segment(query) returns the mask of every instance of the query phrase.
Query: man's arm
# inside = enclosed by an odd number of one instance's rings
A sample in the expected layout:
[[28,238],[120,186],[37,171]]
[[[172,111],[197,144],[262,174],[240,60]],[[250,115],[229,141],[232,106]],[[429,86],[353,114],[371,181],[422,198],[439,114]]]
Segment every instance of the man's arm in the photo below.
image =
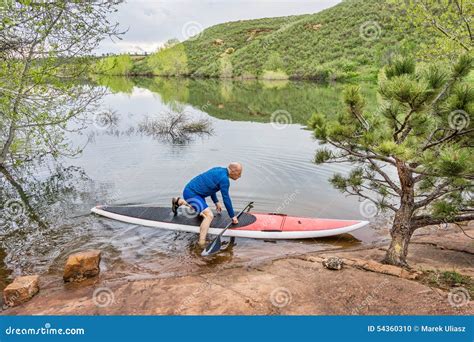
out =
[[230,182],[229,182],[228,178],[225,178],[221,183],[221,187],[220,187],[223,200],[225,206],[228,213],[232,219],[235,215],[233,208],[231,199],[229,193]]
[[214,204],[215,204],[219,201],[218,200],[216,193],[212,193],[214,194],[211,194],[211,198]]

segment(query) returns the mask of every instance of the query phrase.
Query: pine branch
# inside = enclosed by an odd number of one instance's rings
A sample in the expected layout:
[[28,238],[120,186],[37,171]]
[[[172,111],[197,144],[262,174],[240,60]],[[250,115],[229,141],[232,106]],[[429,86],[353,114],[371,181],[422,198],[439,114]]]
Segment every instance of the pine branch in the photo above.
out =
[[395,192],[400,195],[402,194],[402,192],[401,188],[397,186],[383,170],[372,160],[370,158],[369,161],[372,165],[376,172],[380,174]]
[[[375,204],[380,203],[377,200],[365,194],[361,191],[357,189],[352,189],[355,191],[350,191],[350,190],[346,188],[345,190],[348,194],[356,196],[359,196],[368,200],[374,203]],[[387,203],[383,203],[382,206],[390,209],[395,212],[399,211],[398,210],[397,208],[392,205]]]
[[459,14],[463,21],[466,27],[471,42],[472,44],[473,38],[473,37],[469,21],[468,20],[464,15],[463,10],[462,3],[459,2],[459,0],[454,0],[455,3],[457,7]]
[[[397,131],[396,130],[393,136],[394,140],[399,144],[403,141],[402,139],[398,137],[398,134],[402,132],[404,130],[408,123],[411,117],[415,112],[415,111],[412,107],[409,112],[406,116],[404,121]],[[405,138],[408,133],[404,134],[401,136]],[[408,129],[411,130],[411,128]]]
[[411,225],[412,229],[415,229],[429,225],[434,225],[446,223],[454,223],[474,220],[474,214],[470,214],[464,215],[463,214],[448,218],[435,218],[430,215],[424,215],[414,216],[412,219],[412,223]]
[[420,2],[424,10],[425,16],[433,25],[434,27],[449,39],[454,41],[458,43],[460,45],[468,52],[470,51],[470,47],[469,47],[462,42],[459,38],[454,35],[451,35],[448,30],[441,25],[435,18],[435,17],[430,14],[430,10],[427,8],[426,4],[422,1]]
[[395,166],[395,161],[387,157],[377,154],[373,151],[369,149],[368,150],[373,154],[371,155],[365,154],[355,151],[336,142],[329,139],[327,139],[327,142],[337,148],[343,149],[343,150],[356,157],[369,160],[372,159],[383,161]]
[[469,133],[474,132],[474,129],[470,129],[461,132],[457,130],[453,130],[455,131],[449,135],[448,135],[437,141],[436,141],[424,146],[422,149],[422,151],[426,151],[425,150],[435,146],[449,141],[457,137],[462,136]]
[[443,191],[446,187],[450,185],[452,182],[451,180],[446,180],[446,181],[436,187],[430,195],[429,195],[424,199],[415,203],[413,208],[417,209],[425,206],[429,204],[434,200],[452,191]]

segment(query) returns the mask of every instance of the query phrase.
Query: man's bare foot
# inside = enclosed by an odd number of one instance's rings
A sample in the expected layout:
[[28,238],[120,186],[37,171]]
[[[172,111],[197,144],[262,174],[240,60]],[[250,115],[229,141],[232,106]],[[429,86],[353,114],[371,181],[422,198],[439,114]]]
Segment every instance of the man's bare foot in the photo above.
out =
[[175,217],[177,214],[177,210],[180,205],[179,202],[180,202],[180,198],[178,197],[174,197],[176,198],[172,198],[172,211]]

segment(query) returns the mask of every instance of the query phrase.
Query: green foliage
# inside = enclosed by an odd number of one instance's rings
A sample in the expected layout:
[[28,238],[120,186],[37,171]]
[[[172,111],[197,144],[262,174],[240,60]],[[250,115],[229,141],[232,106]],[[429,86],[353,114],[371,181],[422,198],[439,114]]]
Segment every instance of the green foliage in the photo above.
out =
[[233,75],[233,69],[232,64],[228,57],[226,56],[225,56],[220,59],[220,77],[223,78],[231,78]]
[[425,72],[425,78],[427,81],[429,87],[434,90],[439,89],[445,84],[448,78],[448,75],[444,69],[443,66],[436,64],[431,64]]
[[[389,56],[395,52],[407,52],[416,51],[421,43],[430,44],[433,40],[432,34],[420,33],[412,35],[414,28],[409,26],[410,17],[400,14],[400,5],[392,4],[387,0],[346,0],[336,6],[314,14],[230,22],[212,26],[193,39],[178,43],[174,41],[163,49],[145,59],[147,67],[136,68],[137,73],[143,75],[189,75],[203,77],[221,77],[229,74],[228,66],[232,65],[232,77],[250,78],[277,78],[310,79],[322,82],[360,78],[375,80],[379,68]],[[177,66],[173,62],[177,57],[179,61]],[[392,16],[397,13],[396,21]],[[139,60],[133,63],[143,64]]]
[[263,68],[264,70],[273,71],[284,70],[284,64],[283,60],[280,55],[276,50],[269,55],[268,59],[264,65],[263,64]]
[[184,46],[180,44],[177,45],[172,45],[171,47],[162,49],[148,57],[147,63],[151,70],[154,75],[163,76],[171,76],[188,75],[188,61]]
[[449,218],[456,215],[458,212],[458,206],[454,203],[449,201],[443,200],[439,200],[441,201],[437,201],[432,204],[432,213],[434,217],[439,218]]
[[94,76],[94,80],[99,84],[106,86],[112,93],[124,93],[131,94],[134,86],[134,84],[131,78],[118,76],[105,76],[101,75],[99,76]]
[[129,55],[118,55],[116,56],[111,56],[99,59],[94,66],[94,72],[97,74],[109,75],[111,76],[118,75],[122,75],[126,76],[131,74],[133,66],[132,60]]
[[401,58],[396,58],[389,63],[386,67],[385,69],[385,73],[387,78],[390,79],[396,76],[400,76],[405,74],[410,75],[414,73],[415,69],[415,63],[413,59],[411,58],[403,57]]
[[[417,36],[428,35],[432,38],[428,41],[424,40],[420,41],[416,49],[412,51],[417,54],[417,57],[427,60],[442,59],[443,61],[456,59],[460,55],[471,50],[473,46],[471,21],[474,14],[474,3],[470,1],[427,0],[421,1],[410,1],[388,0],[389,3],[401,9],[402,13],[398,12],[394,12],[393,17],[393,21],[399,23],[396,28],[401,34],[411,30]],[[411,19],[408,21],[400,21],[400,16],[406,16]]]
[[[312,113],[319,111],[333,113],[344,110],[342,99],[343,84],[322,85],[307,81],[280,81],[207,79],[148,77],[98,77],[94,80],[99,84],[110,87],[112,91],[119,91],[128,92],[135,86],[148,89],[153,92],[159,93],[162,100],[166,103],[178,102],[198,108],[217,118],[226,119],[265,122],[270,122],[272,113],[283,108],[291,114],[292,122],[305,125],[310,118]],[[362,83],[361,92],[367,100],[367,109],[373,111],[376,107],[376,91],[373,85],[368,83]]]
[[446,271],[442,272],[438,271],[427,270],[422,272],[424,273],[417,279],[423,283],[440,288],[446,291],[448,291],[454,288],[461,286],[466,289],[471,297],[474,297],[474,280],[470,276],[461,274],[455,271]]
[[462,54],[454,65],[452,75],[453,73],[453,78],[461,78],[465,77],[471,72],[473,68],[474,60],[473,56],[471,54],[465,53],[467,54]]
[[284,72],[280,70],[281,71],[271,71],[265,70],[262,75],[261,78],[261,79],[266,80],[285,80],[289,79],[289,76]]
[[345,192],[348,186],[348,183],[347,179],[340,174],[336,173],[330,179],[330,183],[338,190],[342,192]]
[[332,158],[332,154],[330,150],[326,149],[320,149],[316,151],[314,162],[317,164],[322,164],[326,162]]
[[440,175],[448,177],[453,177],[461,175],[466,172],[470,169],[472,170],[472,152],[465,149],[460,149],[456,146],[450,146],[445,149],[441,151],[439,157],[434,165]]
[[349,86],[347,87],[346,87],[343,93],[344,99],[345,104],[348,106],[348,110],[352,112],[354,112],[360,115],[365,105],[365,101],[361,94],[361,90],[359,86]]
[[[0,9],[1,26],[0,35],[0,166],[6,170],[30,163],[38,163],[44,158],[57,158],[62,155],[73,156],[81,150],[69,143],[70,131],[80,131],[89,117],[93,115],[98,107],[98,102],[104,93],[104,89],[94,89],[82,81],[90,74],[92,67],[98,67],[102,62],[89,56],[104,37],[117,37],[118,31],[116,24],[106,19],[115,11],[116,3],[74,1],[70,2],[58,1],[37,1],[33,7],[31,2],[7,2]],[[119,62],[119,74],[125,73],[132,64],[127,57],[115,57]],[[104,61],[105,65],[111,61]]]
[[428,98],[431,94],[428,84],[424,81],[420,81],[413,77],[413,75],[402,74],[401,76],[396,76],[388,81],[382,83],[380,87],[380,93],[386,100],[395,100],[402,104],[406,105],[413,109],[418,109],[421,105],[425,103]]
[[[335,116],[331,110],[327,115],[314,114],[307,124],[314,132],[314,136],[322,143],[329,143],[335,150],[317,149],[315,163],[334,162],[349,162],[358,166],[348,175],[337,174],[329,180],[338,190],[373,200],[379,208],[390,208],[397,211],[393,203],[401,203],[411,208],[414,218],[412,223],[415,227],[429,223],[424,218],[428,212],[436,222],[463,220],[472,210],[473,202],[466,193],[473,187],[474,161],[472,150],[474,139],[472,124],[474,120],[474,89],[463,81],[472,69],[472,57],[462,56],[448,68],[441,71],[440,64],[416,65],[410,57],[395,57],[384,69],[385,77],[381,77],[379,84],[380,104],[377,110],[367,110],[364,105],[364,99],[358,86],[349,85],[344,92],[344,103],[347,110],[339,110]],[[417,222],[416,214],[420,215]]]

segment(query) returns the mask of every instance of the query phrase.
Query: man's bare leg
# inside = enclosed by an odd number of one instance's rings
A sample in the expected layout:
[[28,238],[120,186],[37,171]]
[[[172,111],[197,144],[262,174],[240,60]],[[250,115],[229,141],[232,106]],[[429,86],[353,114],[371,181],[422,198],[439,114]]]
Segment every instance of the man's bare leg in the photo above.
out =
[[207,234],[211,223],[214,217],[214,215],[211,209],[210,208],[206,208],[205,210],[201,212],[201,216],[203,217],[200,227],[199,246],[204,247],[205,247],[206,239]]
[[185,199],[179,198],[178,202],[178,206],[182,206],[184,205],[190,207],[192,206],[184,200]]
[[174,214],[174,216],[177,216],[178,212],[177,211],[180,206],[184,205],[188,207],[191,207],[185,200],[180,198],[181,197],[173,197],[172,200],[172,211]]

